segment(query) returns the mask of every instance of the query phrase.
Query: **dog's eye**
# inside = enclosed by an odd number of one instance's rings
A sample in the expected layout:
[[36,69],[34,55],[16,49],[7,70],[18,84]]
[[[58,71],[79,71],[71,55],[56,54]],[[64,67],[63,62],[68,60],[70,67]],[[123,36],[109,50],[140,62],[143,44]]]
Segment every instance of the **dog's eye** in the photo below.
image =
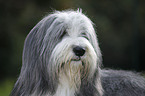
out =
[[60,39],[62,39],[67,33],[65,30],[60,36]]
[[88,37],[86,33],[81,33],[81,36],[87,39],[88,41]]

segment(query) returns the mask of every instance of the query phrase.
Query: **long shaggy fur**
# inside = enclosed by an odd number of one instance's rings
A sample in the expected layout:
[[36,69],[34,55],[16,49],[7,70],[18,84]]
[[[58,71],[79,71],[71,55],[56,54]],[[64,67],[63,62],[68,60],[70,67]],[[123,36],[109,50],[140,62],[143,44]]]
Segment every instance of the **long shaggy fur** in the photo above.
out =
[[[80,10],[76,11],[69,11],[55,12],[47,16],[38,23],[31,31],[28,35],[25,41],[23,53],[23,61],[20,75],[11,93],[11,96],[103,96],[103,92],[105,96],[144,96],[145,92],[145,80],[144,78],[129,72],[109,70],[101,70],[100,67],[102,59],[100,49],[98,45],[98,41],[93,26],[93,24],[90,19],[85,16]],[[85,49],[85,53],[83,56],[79,57],[74,54],[73,50],[76,46],[80,46]],[[103,84],[103,89],[102,87]]]

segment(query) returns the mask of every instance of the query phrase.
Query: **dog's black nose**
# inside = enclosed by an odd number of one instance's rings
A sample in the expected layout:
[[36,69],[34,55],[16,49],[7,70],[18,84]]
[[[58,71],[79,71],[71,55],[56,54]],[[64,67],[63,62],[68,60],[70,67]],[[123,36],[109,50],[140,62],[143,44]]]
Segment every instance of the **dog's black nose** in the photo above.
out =
[[77,46],[73,48],[73,51],[77,57],[78,55],[79,57],[84,55],[85,53],[85,48],[78,46]]

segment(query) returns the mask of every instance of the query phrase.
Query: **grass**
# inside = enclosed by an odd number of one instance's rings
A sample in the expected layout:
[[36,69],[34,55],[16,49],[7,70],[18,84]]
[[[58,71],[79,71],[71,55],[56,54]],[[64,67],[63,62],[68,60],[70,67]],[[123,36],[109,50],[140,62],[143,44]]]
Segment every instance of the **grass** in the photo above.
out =
[[6,79],[0,82],[0,96],[9,96],[10,93],[13,87],[14,81],[13,79]]

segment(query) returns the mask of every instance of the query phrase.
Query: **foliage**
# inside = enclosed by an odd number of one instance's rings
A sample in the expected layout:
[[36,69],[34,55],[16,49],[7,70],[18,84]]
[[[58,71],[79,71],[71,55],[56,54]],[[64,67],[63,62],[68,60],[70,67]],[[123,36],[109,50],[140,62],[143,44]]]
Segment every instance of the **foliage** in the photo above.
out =
[[13,87],[14,81],[15,80],[11,79],[8,78],[0,82],[0,96],[9,96],[10,93]]

